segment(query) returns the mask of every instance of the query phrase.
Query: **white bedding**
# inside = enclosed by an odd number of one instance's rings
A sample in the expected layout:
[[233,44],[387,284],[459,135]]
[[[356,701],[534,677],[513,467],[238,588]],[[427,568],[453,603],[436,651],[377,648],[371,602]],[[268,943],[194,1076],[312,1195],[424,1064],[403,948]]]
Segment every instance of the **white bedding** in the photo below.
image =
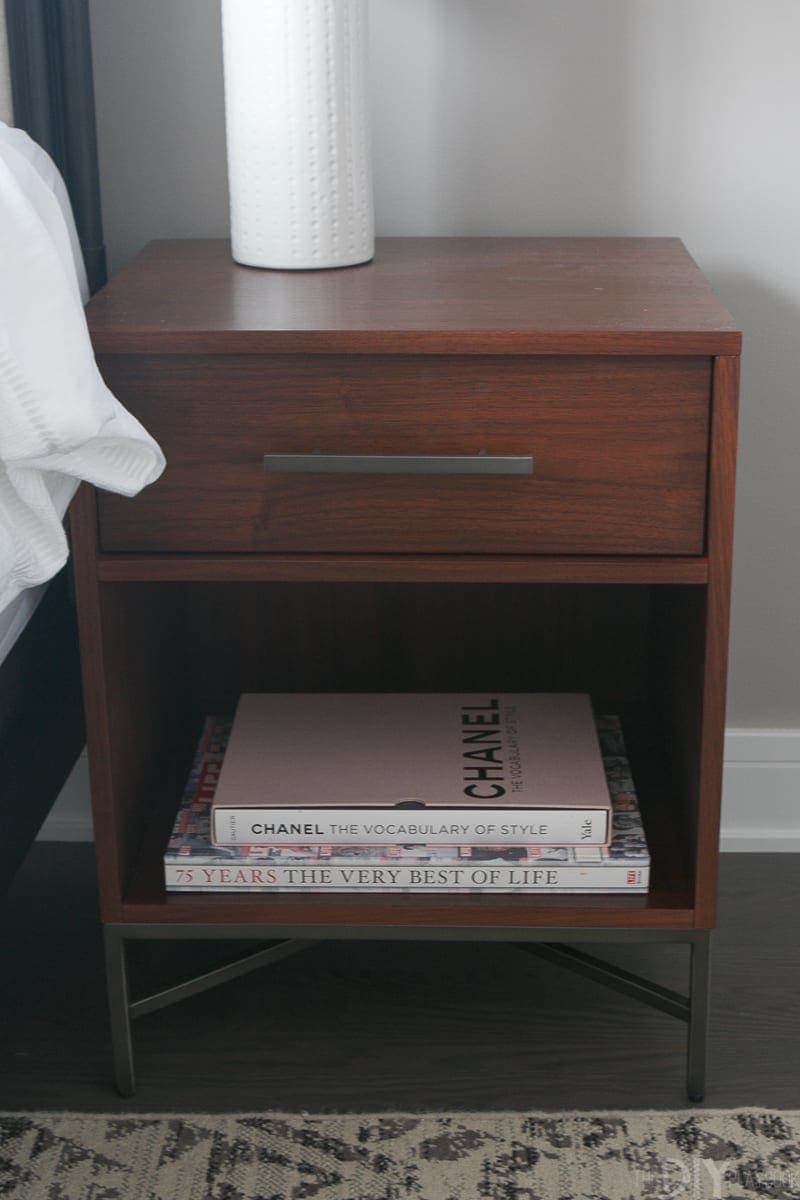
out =
[[48,586],[46,583],[33,588],[26,589],[0,613],[0,668],[21,635],[36,609]]
[[68,546],[62,523],[63,513],[81,479],[130,497],[158,477],[165,463],[158,445],[108,390],[97,369],[84,317],[85,275],[66,191],[54,163],[26,134],[0,123],[0,434],[0,612],[23,592],[51,578],[67,560]]

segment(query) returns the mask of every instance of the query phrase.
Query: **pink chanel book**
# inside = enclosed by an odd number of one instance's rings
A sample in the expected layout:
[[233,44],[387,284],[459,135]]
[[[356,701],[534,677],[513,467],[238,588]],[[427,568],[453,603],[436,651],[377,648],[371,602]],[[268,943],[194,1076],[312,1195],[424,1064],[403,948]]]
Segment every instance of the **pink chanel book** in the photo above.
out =
[[608,843],[611,827],[611,803],[589,696],[576,694],[511,693],[503,694],[243,694],[239,701],[212,808],[212,840],[218,845],[422,844],[427,845],[600,845]]

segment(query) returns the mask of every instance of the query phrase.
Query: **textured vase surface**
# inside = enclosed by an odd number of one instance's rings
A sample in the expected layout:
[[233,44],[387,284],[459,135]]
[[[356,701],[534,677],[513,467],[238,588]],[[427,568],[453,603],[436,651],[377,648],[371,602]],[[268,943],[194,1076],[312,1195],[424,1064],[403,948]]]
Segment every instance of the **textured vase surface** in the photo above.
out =
[[367,98],[367,0],[222,0],[226,119],[233,258],[242,264],[277,269],[307,269],[348,266],[370,260],[375,248]]

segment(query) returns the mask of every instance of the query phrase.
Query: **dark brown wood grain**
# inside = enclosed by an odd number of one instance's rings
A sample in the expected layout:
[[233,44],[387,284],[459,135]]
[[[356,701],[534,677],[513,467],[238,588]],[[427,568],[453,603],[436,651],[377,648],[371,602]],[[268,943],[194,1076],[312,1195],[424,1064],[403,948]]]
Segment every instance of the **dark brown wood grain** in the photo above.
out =
[[653,590],[653,702],[662,724],[671,731],[671,763],[676,784],[674,810],[695,883],[697,925],[708,929],[714,925],[724,733],[736,443],[736,417],[738,386],[738,358],[720,358],[715,361],[709,475],[708,537],[709,579],[707,588],[670,587]]
[[120,904],[152,807],[160,802],[170,808],[181,787],[189,745],[186,734],[192,711],[182,683],[186,668],[180,597],[169,587],[100,585],[94,576],[93,563],[96,510],[94,490],[83,486],[72,505],[78,608],[93,814],[102,913],[105,920],[119,920]]
[[[109,384],[163,441],[169,464],[162,481],[132,501],[82,492],[74,508],[84,671],[102,909],[105,919],[183,924],[215,921],[374,932],[384,926],[450,926],[455,937],[529,924],[680,929],[713,924],[729,597],[738,332],[679,243],[672,239],[414,240],[384,242],[372,266],[299,276],[235,267],[222,243],[162,243],[152,246],[91,303],[92,330]],[[598,709],[622,714],[653,857],[653,886],[648,896],[164,896],[161,857],[203,713],[230,710],[241,690],[481,690],[589,691]],[[338,453],[533,453],[533,479],[265,479],[260,458],[266,451]]]
[[314,555],[148,554],[103,554],[97,561],[97,578],[110,582],[209,582],[220,581],[259,582],[274,581],[494,583],[649,583],[706,584],[708,577],[708,564],[705,556],[679,557],[642,556],[638,557],[489,555]]
[[[168,464],[163,476],[134,502],[107,494],[100,499],[100,544],[107,551],[339,553],[343,552],[468,553],[695,554],[703,552],[711,360],[699,358],[452,358],[414,357],[166,356],[103,356],[100,364],[109,385],[160,442]],[[265,473],[264,453],[311,453],[316,450],[337,455],[532,455],[533,476],[398,476]]]
[[739,378],[740,365],[738,357],[726,356],[715,359],[709,472],[708,527],[709,579],[706,598],[704,653],[702,669],[702,702],[699,747],[699,784],[695,806],[697,832],[696,845],[696,901],[698,926],[713,927],[716,911],[719,828],[724,744],[734,512]]
[[96,496],[93,489],[84,484],[77,492],[70,509],[86,729],[99,889],[103,919],[110,921],[118,920],[124,880],[122,865],[126,850],[120,825],[119,798],[114,788],[112,765],[114,754],[108,723],[107,685],[109,672],[116,670],[114,655],[106,656],[107,646],[103,637],[100,596],[95,569],[97,546]]
[[336,271],[291,272],[258,270],[234,264],[225,241],[166,241],[152,243],[93,299],[87,313],[97,351],[158,353],[533,354],[737,354],[741,338],[737,328],[680,242],[673,238],[378,238],[375,258],[370,264]]
[[669,765],[673,782],[670,815],[694,880],[697,858],[702,722],[702,707],[707,605],[707,588],[665,587],[652,589],[650,662],[652,674],[650,692],[654,718],[662,728],[669,731]]
[[241,691],[405,692],[582,691],[591,694],[599,711],[635,710],[649,701],[649,652],[650,588],[602,585],[376,584],[244,584],[229,582],[219,584],[190,584],[175,596],[183,614],[183,639],[194,651],[182,686],[200,712],[232,712]]

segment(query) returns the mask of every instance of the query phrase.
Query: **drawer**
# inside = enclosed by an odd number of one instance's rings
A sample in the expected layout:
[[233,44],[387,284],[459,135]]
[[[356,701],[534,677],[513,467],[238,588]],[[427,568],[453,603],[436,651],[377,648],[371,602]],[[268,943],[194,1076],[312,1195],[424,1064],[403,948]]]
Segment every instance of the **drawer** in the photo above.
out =
[[[100,544],[104,551],[653,554],[698,554],[703,551],[711,365],[710,358],[458,356],[277,356],[220,354],[179,356],[109,355],[99,361],[108,384],[162,444],[168,464],[162,478],[133,501],[103,493],[99,499]],[[466,471],[477,457],[532,457],[532,474],[438,474],[430,456],[461,456]],[[391,456],[390,466],[406,468],[395,456],[420,458],[427,473],[363,472],[330,456]],[[343,471],[317,470],[265,471],[264,455],[317,455],[321,464],[349,467]]]

